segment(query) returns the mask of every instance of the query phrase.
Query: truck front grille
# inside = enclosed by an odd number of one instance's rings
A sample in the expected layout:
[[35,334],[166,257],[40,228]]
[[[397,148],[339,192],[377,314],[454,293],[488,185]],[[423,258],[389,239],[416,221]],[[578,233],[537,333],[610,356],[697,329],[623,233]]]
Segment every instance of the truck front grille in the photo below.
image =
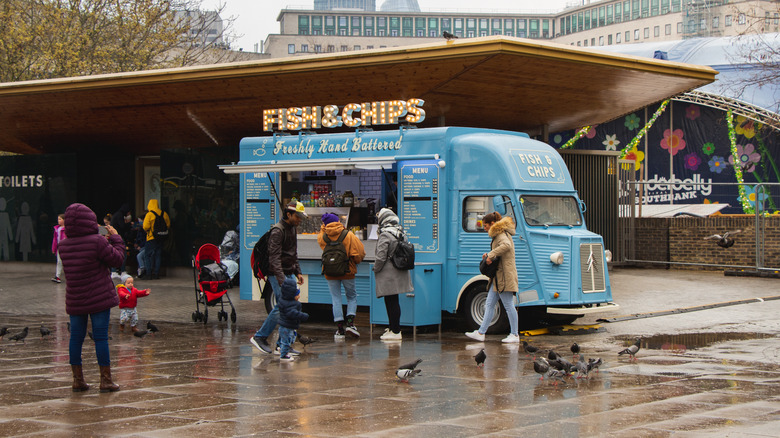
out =
[[602,292],[606,290],[604,258],[602,244],[598,243],[585,243],[580,245],[581,276],[582,280],[583,293],[598,292]]

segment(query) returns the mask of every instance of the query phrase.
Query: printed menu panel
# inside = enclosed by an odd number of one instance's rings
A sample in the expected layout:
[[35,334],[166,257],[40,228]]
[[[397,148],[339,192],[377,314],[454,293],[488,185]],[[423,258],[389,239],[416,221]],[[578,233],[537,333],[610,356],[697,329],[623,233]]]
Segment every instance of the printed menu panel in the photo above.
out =
[[270,181],[266,173],[244,174],[244,182],[245,200],[243,208],[243,219],[242,240],[244,248],[251,251],[258,240],[276,221],[275,215],[276,213],[274,197],[271,187]]
[[428,161],[408,161],[399,164],[400,172],[401,201],[400,216],[401,223],[410,241],[415,247],[416,252],[438,252],[439,243],[439,168],[436,162]]

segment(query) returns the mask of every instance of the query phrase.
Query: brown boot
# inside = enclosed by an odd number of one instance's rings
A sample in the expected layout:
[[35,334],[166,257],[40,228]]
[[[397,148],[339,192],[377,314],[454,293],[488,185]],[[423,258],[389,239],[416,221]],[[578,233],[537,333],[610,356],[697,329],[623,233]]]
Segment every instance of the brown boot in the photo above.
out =
[[100,375],[101,379],[100,386],[100,393],[119,391],[120,387],[112,382],[111,371],[110,366],[100,366]]
[[82,365],[71,365],[73,377],[73,381],[72,390],[74,392],[80,392],[89,390],[89,385],[85,381],[83,375],[82,369]]
[[138,332],[138,328],[135,326],[131,326],[131,330],[133,333]]

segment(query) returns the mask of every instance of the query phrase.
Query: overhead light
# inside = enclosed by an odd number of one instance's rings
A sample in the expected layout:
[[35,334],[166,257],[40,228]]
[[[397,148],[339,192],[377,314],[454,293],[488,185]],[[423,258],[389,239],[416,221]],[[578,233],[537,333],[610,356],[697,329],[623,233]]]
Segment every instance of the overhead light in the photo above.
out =
[[563,252],[559,251],[550,255],[550,259],[551,263],[558,265],[561,265],[564,261],[564,256]]

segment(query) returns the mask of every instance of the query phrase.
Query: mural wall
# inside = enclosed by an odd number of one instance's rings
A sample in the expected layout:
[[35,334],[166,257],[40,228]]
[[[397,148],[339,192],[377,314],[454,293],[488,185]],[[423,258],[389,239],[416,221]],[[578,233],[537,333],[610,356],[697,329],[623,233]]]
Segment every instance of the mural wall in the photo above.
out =
[[[747,213],[756,203],[756,183],[777,183],[780,179],[777,160],[780,160],[780,146],[777,132],[742,116],[733,116],[734,152],[731,145],[726,111],[688,103],[671,101],[647,131],[647,135],[627,152],[626,158],[635,158],[637,177],[651,183],[696,183],[696,186],[675,185],[671,190],[666,186],[651,184],[645,185],[642,200],[645,204],[694,204],[711,203],[730,204],[721,212],[727,214]],[[632,113],[605,124],[594,126],[573,144],[573,149],[608,150],[621,151],[627,147],[658,109],[659,105]],[[760,194],[762,210],[774,212],[780,209],[779,189],[773,188],[774,192]],[[559,149],[576,135],[576,130],[550,135],[550,144]],[[737,183],[740,172],[743,178],[745,203],[741,203],[738,185],[715,185],[711,183]]]

